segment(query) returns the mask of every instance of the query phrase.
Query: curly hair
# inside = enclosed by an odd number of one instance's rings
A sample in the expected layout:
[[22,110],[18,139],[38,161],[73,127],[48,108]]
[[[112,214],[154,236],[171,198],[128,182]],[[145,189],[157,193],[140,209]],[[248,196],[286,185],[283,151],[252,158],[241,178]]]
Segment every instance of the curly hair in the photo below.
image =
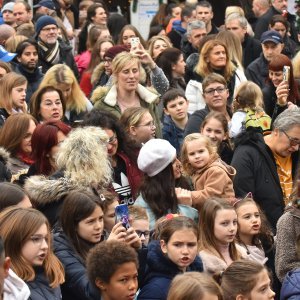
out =
[[70,133],[66,139],[61,145],[57,157],[57,162],[58,168],[65,170],[64,175],[72,181],[79,185],[88,186],[92,186],[96,188],[107,185],[111,182],[111,173],[112,175],[111,166],[108,157],[106,145],[108,138],[107,134],[102,129],[95,127],[85,127],[83,128],[78,128],[70,132]]
[[108,284],[111,278],[121,265],[133,262],[138,269],[138,259],[137,254],[133,248],[128,245],[124,242],[116,241],[104,241],[94,247],[89,253],[87,260],[87,273],[89,278],[92,283],[95,283],[96,279],[99,279]]

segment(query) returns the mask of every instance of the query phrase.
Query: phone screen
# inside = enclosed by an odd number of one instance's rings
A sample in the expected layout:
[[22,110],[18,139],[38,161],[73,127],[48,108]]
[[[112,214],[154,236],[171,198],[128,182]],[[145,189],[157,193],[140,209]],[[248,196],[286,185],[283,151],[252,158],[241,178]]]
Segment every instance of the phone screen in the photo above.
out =
[[129,213],[127,204],[123,204],[115,207],[115,217],[116,223],[121,222],[122,222],[122,224],[126,230],[130,227],[129,217]]

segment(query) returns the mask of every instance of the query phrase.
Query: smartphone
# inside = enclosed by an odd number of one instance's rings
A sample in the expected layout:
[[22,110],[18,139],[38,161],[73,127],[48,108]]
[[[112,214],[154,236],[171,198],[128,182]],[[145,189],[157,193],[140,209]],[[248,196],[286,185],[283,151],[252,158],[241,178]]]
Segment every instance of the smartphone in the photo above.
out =
[[127,230],[130,226],[129,217],[129,213],[127,204],[123,204],[121,205],[117,205],[115,208],[115,223],[122,222],[123,227]]
[[131,48],[137,47],[140,43],[140,41],[139,37],[132,37],[130,42],[131,44]]
[[283,80],[287,82],[289,82],[290,74],[290,66],[283,66]]

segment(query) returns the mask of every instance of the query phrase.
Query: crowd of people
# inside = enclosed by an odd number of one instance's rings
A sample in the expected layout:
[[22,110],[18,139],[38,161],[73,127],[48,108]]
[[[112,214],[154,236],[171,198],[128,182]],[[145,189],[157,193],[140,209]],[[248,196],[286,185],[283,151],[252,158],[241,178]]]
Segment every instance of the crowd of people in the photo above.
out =
[[0,299],[30,300],[134,300],[217,300],[269,299],[284,300],[300,298],[300,182],[299,161],[300,127],[300,1],[294,1],[296,15],[288,12],[288,0],[231,1],[220,20],[215,1],[164,1],[152,19],[147,37],[141,35],[138,28],[132,25],[126,1],[78,0],[34,0],[32,6],[25,0],[2,0],[0,17]]

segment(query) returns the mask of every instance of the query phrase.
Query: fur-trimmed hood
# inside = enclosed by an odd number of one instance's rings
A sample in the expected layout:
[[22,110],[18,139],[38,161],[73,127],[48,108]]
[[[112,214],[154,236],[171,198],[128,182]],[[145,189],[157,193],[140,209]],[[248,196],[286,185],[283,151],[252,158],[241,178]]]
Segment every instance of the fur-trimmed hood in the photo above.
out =
[[63,177],[56,179],[49,179],[44,176],[37,175],[39,176],[32,176],[27,179],[24,186],[24,189],[33,203],[38,206],[43,206],[55,202],[59,201],[69,194],[72,190],[89,190],[91,189],[79,186],[73,182]]
[[0,147],[0,162],[2,162],[5,166],[8,163],[10,156],[9,152],[4,149],[6,148]]
[[[112,107],[116,106],[117,102],[117,86],[114,84],[110,89],[106,87],[99,87],[95,89],[91,97],[91,101],[95,104],[99,101],[103,101],[103,102]],[[159,101],[159,95],[151,91],[140,84],[138,84],[136,91],[140,98],[144,101],[149,104]]]
[[93,71],[91,77],[91,81],[92,85],[96,84],[98,81],[102,73],[105,71],[104,62],[100,62]]

